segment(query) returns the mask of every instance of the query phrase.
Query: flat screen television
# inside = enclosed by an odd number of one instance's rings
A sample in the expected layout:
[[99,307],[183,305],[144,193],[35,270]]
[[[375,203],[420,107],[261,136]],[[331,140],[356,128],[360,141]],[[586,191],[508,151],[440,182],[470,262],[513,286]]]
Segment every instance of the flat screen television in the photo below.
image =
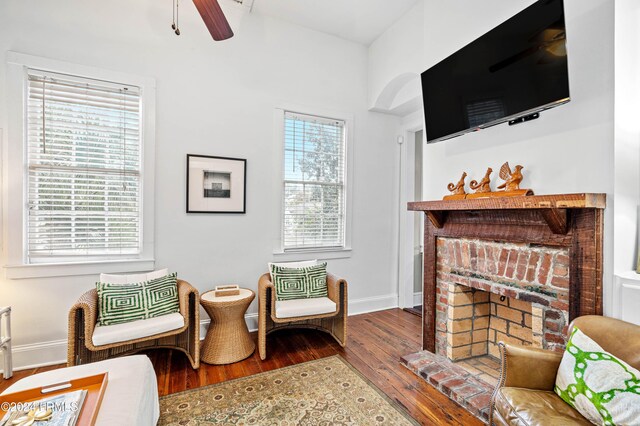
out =
[[421,75],[427,140],[430,144],[538,112],[565,103],[570,100],[563,0],[540,0],[427,70]]

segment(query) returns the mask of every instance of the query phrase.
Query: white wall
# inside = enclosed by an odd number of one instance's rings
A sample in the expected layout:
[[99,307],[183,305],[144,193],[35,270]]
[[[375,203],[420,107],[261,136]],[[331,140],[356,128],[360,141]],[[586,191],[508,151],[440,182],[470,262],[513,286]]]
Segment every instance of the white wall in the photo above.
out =
[[[397,21],[370,45],[369,49],[368,70],[368,90],[369,106],[374,109],[395,113],[402,116],[422,108],[419,80],[419,75],[423,70],[424,54],[424,2],[420,1],[413,8]],[[402,108],[403,103],[410,106]]]
[[[539,120],[511,127],[505,124],[425,147],[423,199],[438,199],[447,194],[446,183],[458,180],[463,171],[469,172],[469,180],[481,177],[490,165],[496,172],[504,161],[525,166],[525,186],[532,188],[539,194],[582,192],[602,192],[608,194],[608,206],[605,216],[605,313],[615,315],[613,291],[614,227],[614,151],[616,158],[616,201],[620,192],[625,193],[626,210],[616,216],[616,263],[628,271],[635,257],[636,215],[629,212],[637,207],[638,187],[638,140],[640,129],[637,124],[636,92],[629,89],[640,85],[637,69],[638,24],[638,8],[632,0],[617,3],[617,9],[628,2],[627,8],[617,14],[626,16],[627,24],[624,30],[618,31],[619,38],[625,38],[624,46],[615,46],[626,59],[617,59],[618,79],[622,73],[632,84],[622,83],[617,93],[625,91],[626,119],[617,121],[619,137],[614,141],[614,0],[565,0],[572,102],[556,109],[544,112]],[[369,102],[372,109],[385,110],[379,107],[380,99],[389,112],[393,113],[393,102],[409,97],[406,92],[413,90],[419,96],[420,88],[410,84],[398,85],[398,81],[427,69],[531,4],[535,0],[517,0],[506,2],[502,0],[454,0],[448,1],[424,0],[375,41],[369,48]],[[413,124],[400,126],[399,133],[403,135],[408,128],[414,129],[417,112],[402,121]],[[402,231],[401,245],[405,245],[403,257],[410,253],[410,236]],[[412,191],[411,176],[406,176],[403,194]],[[408,228],[412,217],[400,214],[402,228]],[[415,12],[420,10],[424,13],[422,22],[416,19]],[[618,190],[619,182],[634,182]],[[416,39],[421,31],[423,40]],[[415,54],[422,47],[422,55]],[[407,165],[413,158],[406,158]]]
[[[273,251],[279,232],[279,174],[280,141],[274,140],[274,107],[293,104],[354,114],[354,154],[352,258],[329,260],[329,270],[348,278],[353,312],[396,305],[394,221],[397,179],[395,131],[398,123],[396,118],[367,111],[367,49],[360,45],[255,14],[235,17],[236,38],[220,43],[213,42],[190,1],[181,6],[181,37],[174,36],[170,29],[170,3],[147,0],[139,2],[86,0],[44,2],[33,0],[6,0],[0,3],[0,52],[14,51],[156,78],[157,89],[155,240],[156,267],[168,267],[203,291],[223,283],[235,283],[256,290],[258,276],[266,270],[266,262],[274,260]],[[0,304],[13,306],[13,327],[17,366],[64,360],[68,309],[80,294],[92,287],[97,275],[68,277],[20,280],[0,279]],[[247,158],[247,215],[186,215],[185,210],[185,165],[187,153]],[[8,105],[4,102],[6,66],[0,61],[0,128],[6,127]],[[255,302],[248,313],[256,313]]]
[[634,272],[638,257],[638,212],[640,201],[640,121],[637,116],[640,109],[640,53],[637,48],[640,44],[640,4],[633,0],[617,0],[616,4],[615,17],[615,77],[616,81],[615,98],[615,213],[614,227],[615,233],[615,259],[614,266],[617,277],[614,289],[614,313],[622,319],[640,324],[640,276]]
[[414,249],[413,226],[415,218],[422,219],[419,213],[406,211],[406,202],[415,200],[414,190],[415,166],[415,145],[411,142],[415,137],[415,132],[423,129],[422,97],[420,83],[420,74],[424,69],[424,43],[425,25],[424,0],[419,2],[375,40],[369,47],[368,76],[369,81],[368,88],[369,105],[371,109],[402,117],[402,122],[398,130],[398,136],[409,142],[400,144],[398,148],[398,161],[401,171],[399,176],[401,189],[396,207],[397,211],[399,262],[398,266],[399,302],[400,307],[412,307],[416,305],[414,298]]
[[616,68],[615,73],[616,82],[615,119],[615,190],[616,202],[615,229],[616,249],[620,249],[616,256],[615,263],[615,272],[624,272],[635,269],[637,258],[637,211],[640,200],[640,121],[638,115],[640,108],[640,53],[637,48],[640,44],[640,3],[632,0],[619,0],[616,4],[615,50],[616,54],[615,61]]
[[[446,193],[446,183],[456,179],[464,169],[473,177],[483,175],[488,165],[497,170],[504,160],[524,165],[525,180],[522,184],[541,193],[582,192],[611,192],[613,183],[613,2],[609,0],[565,0],[571,92],[571,103],[542,113],[539,120],[515,126],[501,125],[439,143],[428,145],[426,149],[428,176],[425,183],[425,197],[438,198]],[[439,2],[427,2],[425,17],[427,31],[425,37],[427,67],[434,64],[527,5],[533,1],[508,2],[510,10],[499,0],[493,8],[490,1],[477,2],[454,0],[451,8],[443,8]],[[440,37],[436,43],[434,38],[447,29],[454,35],[450,39]],[[450,22],[459,22],[456,32],[450,30]]]
[[[510,127],[505,124],[439,143],[428,145],[425,150],[425,174],[424,199],[437,199],[447,194],[446,183],[457,181],[464,170],[469,174],[469,180],[481,177],[490,165],[496,172],[504,161],[525,165],[523,186],[534,189],[537,194],[588,192],[602,192],[608,195],[608,208],[605,215],[605,313],[611,313],[611,296],[613,252],[613,224],[614,152],[613,129],[614,103],[614,2],[610,0],[565,0],[571,94],[571,103],[542,113],[539,120]],[[445,3],[434,0],[425,0],[425,69],[431,66],[508,18],[534,1],[522,0],[506,2],[498,0],[452,0]]]

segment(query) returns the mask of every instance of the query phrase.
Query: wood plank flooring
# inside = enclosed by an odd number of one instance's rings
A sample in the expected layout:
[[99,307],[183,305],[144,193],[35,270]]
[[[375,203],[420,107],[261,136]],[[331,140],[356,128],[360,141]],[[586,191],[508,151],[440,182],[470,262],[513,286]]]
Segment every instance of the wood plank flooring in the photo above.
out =
[[[256,352],[244,361],[224,366],[214,366],[202,363],[200,369],[196,371],[191,369],[185,356],[179,352],[167,350],[155,350],[147,353],[153,363],[157,375],[159,392],[161,396],[275,369],[332,355],[339,354],[388,396],[403,406],[416,420],[425,425],[458,425],[473,426],[482,424],[479,420],[400,364],[399,357],[420,350],[421,322],[420,318],[398,309],[393,309],[349,317],[349,338],[347,348],[342,348],[329,336],[321,332],[309,330],[291,330],[276,332],[268,337],[268,359],[262,362]],[[22,377],[63,366],[53,366],[16,372],[12,379],[0,381],[0,392]]]

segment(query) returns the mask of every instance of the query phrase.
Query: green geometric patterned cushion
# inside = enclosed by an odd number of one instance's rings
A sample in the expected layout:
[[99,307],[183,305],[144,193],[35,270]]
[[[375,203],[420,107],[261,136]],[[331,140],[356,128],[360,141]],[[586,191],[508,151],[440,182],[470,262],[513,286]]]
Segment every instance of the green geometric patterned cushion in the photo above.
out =
[[177,287],[177,274],[173,273],[163,277],[145,282],[129,284],[113,284],[97,282],[96,287],[98,295],[98,325],[102,326],[118,324],[161,316],[179,311],[179,301]]
[[574,328],[562,359],[556,380],[555,391],[563,400],[573,407],[592,423],[599,425],[640,425],[640,372],[623,361],[605,351],[595,342],[578,329]]
[[285,300],[325,297],[328,295],[326,279],[327,275],[326,270],[327,262],[312,266],[295,268],[279,266],[274,264],[271,265],[271,273],[276,295],[276,300],[280,301]]

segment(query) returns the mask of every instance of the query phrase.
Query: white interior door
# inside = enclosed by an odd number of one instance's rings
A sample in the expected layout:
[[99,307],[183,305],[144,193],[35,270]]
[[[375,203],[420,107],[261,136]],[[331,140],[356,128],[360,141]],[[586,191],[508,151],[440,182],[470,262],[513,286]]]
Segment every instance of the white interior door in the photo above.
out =
[[[424,235],[424,215],[421,213],[415,213],[414,222],[414,253],[413,260],[414,264],[413,285],[413,306],[422,305],[423,277],[424,261],[423,263]],[[423,131],[415,132],[414,145],[414,200],[423,200]]]
[[399,235],[398,266],[398,280],[399,306],[404,309],[421,304],[423,280],[423,231],[424,213],[407,211],[407,202],[422,200],[423,158],[423,123],[421,119],[412,125],[408,125],[405,129],[406,136],[401,146],[400,171]]

